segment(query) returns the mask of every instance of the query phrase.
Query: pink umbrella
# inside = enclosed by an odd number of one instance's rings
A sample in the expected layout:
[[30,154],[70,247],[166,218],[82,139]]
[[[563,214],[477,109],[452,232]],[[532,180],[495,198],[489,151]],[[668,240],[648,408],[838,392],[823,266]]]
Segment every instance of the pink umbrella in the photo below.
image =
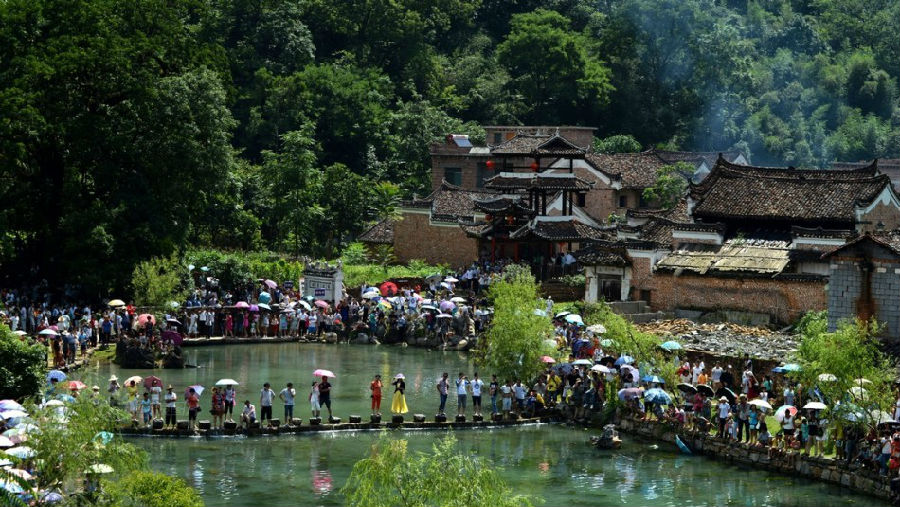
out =
[[315,303],[315,305],[321,308],[328,308],[330,305],[326,301],[322,300],[316,300]]
[[264,284],[271,289],[275,289],[277,287],[277,283],[272,280],[268,279],[266,279],[265,281],[264,279]]
[[139,326],[145,326],[148,320],[150,321],[152,325],[156,325],[156,320],[154,315],[148,314],[142,314],[138,316],[137,321]]
[[243,301],[240,301],[235,304],[235,308],[243,309],[247,309],[251,307],[250,306],[247,302]]
[[442,301],[440,304],[440,309],[444,311],[451,311],[456,306],[453,302],[449,301]]
[[554,358],[545,355],[541,357],[541,362],[551,364],[556,363],[556,360]]
[[249,306],[249,311],[252,312],[257,312],[259,311],[259,307],[257,304],[253,304]]
[[59,330],[58,326],[56,325],[51,325],[49,328],[53,330],[58,332]]
[[193,385],[186,388],[185,393],[186,397],[189,393],[190,389],[194,389],[197,396],[199,397],[201,396],[203,391],[204,391],[204,387],[200,385]]
[[315,377],[326,377],[333,378],[336,376],[335,375],[332,371],[324,369],[316,369],[313,373],[314,378]]
[[163,384],[161,379],[153,375],[146,377],[143,381],[144,386],[148,389],[152,388],[155,385],[159,385],[161,388]]

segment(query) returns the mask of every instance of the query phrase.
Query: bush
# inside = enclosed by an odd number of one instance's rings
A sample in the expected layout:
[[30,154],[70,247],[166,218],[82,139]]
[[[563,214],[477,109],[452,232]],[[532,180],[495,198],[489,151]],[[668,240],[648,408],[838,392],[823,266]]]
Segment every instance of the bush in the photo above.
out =
[[600,153],[614,154],[615,153],[636,153],[642,150],[641,144],[631,135],[615,135],[600,139],[594,138],[594,150]]
[[341,255],[341,260],[345,266],[366,264],[367,252],[364,244],[359,242],[349,243]]
[[183,265],[175,253],[168,257],[158,257],[142,262],[135,266],[132,276],[132,282],[135,304],[139,306],[163,307],[170,300],[180,301],[186,298],[187,292],[193,288],[193,284],[186,266]]
[[203,507],[203,502],[198,493],[181,478],[171,477],[161,473],[146,471],[140,471],[126,476],[114,483],[106,485],[111,496],[118,499],[117,506],[126,507]]
[[22,340],[16,335],[4,324],[0,324],[0,399],[8,399],[21,400],[38,395],[44,382],[47,366],[46,352],[48,348],[30,342],[30,340]]

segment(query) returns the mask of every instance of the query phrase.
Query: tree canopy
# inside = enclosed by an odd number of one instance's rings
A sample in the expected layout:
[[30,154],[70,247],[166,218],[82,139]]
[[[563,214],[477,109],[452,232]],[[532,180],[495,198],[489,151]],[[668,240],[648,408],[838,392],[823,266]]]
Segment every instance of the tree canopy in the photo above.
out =
[[332,258],[378,217],[370,205],[376,182],[397,184],[401,198],[430,189],[429,144],[451,131],[482,139],[484,124],[571,124],[597,127],[598,150],[620,152],[660,145],[683,150],[720,151],[737,148],[761,165],[825,166],[834,161],[900,156],[900,108],[898,104],[900,41],[895,35],[900,3],[890,0],[796,0],[732,2],[705,0],[520,1],[472,0],[431,1],[313,0],[206,2],[11,0],[0,3],[0,194],[0,267],[11,281],[46,280],[52,287],[66,284],[92,298],[128,288],[135,264],[192,247],[274,251]]

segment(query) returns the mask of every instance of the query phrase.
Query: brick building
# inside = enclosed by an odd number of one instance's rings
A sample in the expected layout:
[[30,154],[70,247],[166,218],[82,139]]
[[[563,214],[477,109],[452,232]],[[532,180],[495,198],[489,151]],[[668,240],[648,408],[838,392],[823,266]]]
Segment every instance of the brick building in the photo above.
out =
[[[690,185],[687,198],[669,211],[632,210],[627,213],[628,223],[618,228],[619,246],[625,248],[629,265],[620,282],[631,291],[622,291],[622,298],[647,300],[654,311],[690,310],[703,312],[736,311],[789,323],[807,311],[825,309],[829,264],[821,256],[859,233],[892,230],[900,226],[900,202],[887,176],[879,173],[875,164],[849,170],[810,171],[787,168],[767,168],[737,165],[720,158],[703,182]],[[592,290],[591,279],[608,279],[615,276],[609,266],[585,257],[586,301],[601,298],[601,284],[595,282]],[[598,245],[598,249],[612,250],[614,246]]]
[[900,232],[876,234],[863,234],[825,254],[824,258],[829,261],[830,276],[827,301],[829,330],[834,331],[841,320],[858,318],[864,320],[874,318],[885,327],[882,335],[897,340],[900,336]]

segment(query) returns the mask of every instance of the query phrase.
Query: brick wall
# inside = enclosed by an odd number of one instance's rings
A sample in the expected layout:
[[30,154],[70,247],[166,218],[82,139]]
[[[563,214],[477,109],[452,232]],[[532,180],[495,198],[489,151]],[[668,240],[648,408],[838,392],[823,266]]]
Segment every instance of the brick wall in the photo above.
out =
[[651,308],[656,311],[672,311],[677,308],[711,311],[720,310],[734,310],[767,314],[778,323],[792,323],[807,312],[827,309],[825,281],[807,281],[777,280],[762,278],[721,278],[712,276],[682,275],[678,276],[668,273],[657,273],[654,280],[655,286],[652,293]]
[[[431,148],[432,170],[432,190],[437,190],[440,186],[445,174],[445,168],[451,167],[460,168],[462,177],[461,186],[468,189],[473,189],[477,188],[478,163],[487,161],[487,156],[472,156],[468,155],[469,148],[460,148],[440,143],[434,143]],[[488,172],[486,178],[492,174]]]
[[632,257],[632,266],[631,297],[632,300],[642,300],[641,291],[651,291],[652,298],[652,291],[655,287],[655,278],[652,271],[651,264],[651,259],[642,257]]
[[477,240],[469,237],[457,226],[434,226],[429,224],[429,215],[424,213],[403,213],[403,220],[397,221],[394,226],[394,254],[400,262],[407,262],[412,259],[422,259],[429,263],[444,263],[456,267],[467,265],[478,258]]

